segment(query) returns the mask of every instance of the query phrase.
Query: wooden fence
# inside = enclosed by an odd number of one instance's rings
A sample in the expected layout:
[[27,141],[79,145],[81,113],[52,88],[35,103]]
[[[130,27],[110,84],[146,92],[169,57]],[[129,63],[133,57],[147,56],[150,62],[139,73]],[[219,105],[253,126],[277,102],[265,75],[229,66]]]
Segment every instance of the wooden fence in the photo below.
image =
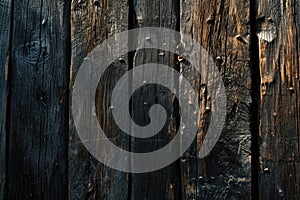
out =
[[[0,0],[0,173],[0,199],[172,199],[284,199],[300,199],[300,42],[300,2],[296,0],[180,0],[72,0]],[[111,92],[119,78],[128,70],[143,63],[156,62],[172,66],[190,80],[193,87],[197,88],[200,105],[200,117],[199,132],[193,144],[183,156],[171,165],[155,172],[140,174],[133,174],[116,171],[97,161],[85,148],[77,135],[72,116],[70,95],[76,75],[83,60],[94,47],[110,36],[130,29],[149,26],[166,27],[189,35],[206,49],[217,65],[225,83],[227,99],[227,111],[226,124],[217,144],[207,157],[201,159],[197,158],[197,152],[209,123],[209,98],[198,74],[190,68],[188,63],[178,61],[178,56],[167,52],[161,57],[158,50],[149,50],[141,49],[124,55],[124,59],[115,61],[104,74],[100,82],[97,95],[99,110],[105,110],[111,98]],[[118,128],[110,114],[102,114],[99,121],[109,137],[114,139],[115,144],[129,150],[143,152],[163,146],[171,139],[170,134],[162,134],[145,141],[130,138]],[[166,130],[167,133],[174,132],[178,125],[178,106],[172,96],[158,91],[145,92],[144,94],[151,101],[164,102],[171,106],[172,117]],[[139,109],[133,111],[137,115],[143,111],[138,108],[143,102],[137,97],[132,104]]]

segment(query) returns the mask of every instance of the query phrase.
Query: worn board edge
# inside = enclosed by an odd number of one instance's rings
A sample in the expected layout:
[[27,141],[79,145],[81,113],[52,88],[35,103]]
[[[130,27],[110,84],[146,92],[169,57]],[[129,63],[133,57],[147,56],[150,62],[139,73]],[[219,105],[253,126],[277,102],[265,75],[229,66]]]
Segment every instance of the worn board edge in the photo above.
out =
[[11,6],[12,2],[8,0],[1,0],[0,3],[1,6],[0,11],[0,54],[1,52],[0,61],[0,175],[0,200],[5,199],[6,179],[6,171],[7,163],[6,165],[7,157],[6,159],[7,152],[6,145],[7,141],[6,128],[6,117],[7,95],[7,81],[8,77],[7,77],[9,57],[9,49],[11,22]]
[[299,154],[300,150],[300,132],[299,128],[300,120],[300,106],[299,102],[300,88],[300,60],[299,55],[300,43],[299,39],[300,35],[299,29],[300,25],[299,13],[300,9],[299,1],[257,1],[257,28],[259,63],[261,78],[260,99],[261,103],[260,110],[260,128],[259,132],[260,136],[259,173],[259,191],[261,199],[299,199],[300,189],[300,158]]
[[[71,14],[72,32],[72,54],[71,81],[70,85],[71,91],[79,68],[82,63],[84,58],[101,42],[111,36],[122,31],[128,30],[128,22],[129,18],[128,14],[129,8],[127,1],[107,0],[101,0],[97,1],[91,0],[86,0],[82,1],[73,1]],[[72,113],[70,112],[69,167],[68,165],[69,181],[69,199],[127,199],[129,187],[129,174],[114,170],[97,161],[86,149],[82,144],[77,134],[74,124]],[[127,63],[128,63],[126,55],[112,64],[102,75],[97,93],[96,108],[101,127],[105,131],[107,136],[114,142],[126,148],[128,141],[121,134],[114,124],[111,117],[111,110],[105,106],[110,105],[111,90],[119,76],[121,74],[128,69]],[[123,138],[122,142],[119,140],[114,141],[114,138],[119,138]],[[73,104],[70,101],[70,106]]]
[[[191,147],[191,154],[187,154],[182,165],[184,174],[182,179],[186,179],[183,189],[185,194],[184,199],[209,198],[236,198],[251,199],[251,193],[250,185],[251,155],[250,149],[251,143],[251,135],[249,122],[250,116],[250,112],[249,108],[251,102],[250,89],[251,79],[250,81],[249,50],[249,15],[250,1],[245,2],[233,1],[214,1],[209,3],[209,1],[200,0],[198,1],[181,1],[181,10],[182,14],[181,29],[185,34],[189,34],[207,50],[219,68],[221,74],[224,79],[227,95],[227,117],[225,127],[218,143],[207,157],[198,160],[196,151],[203,140],[203,134],[199,133],[197,139],[198,147]],[[205,93],[199,94],[199,98],[203,100],[202,113],[207,113],[203,115],[203,132],[207,126],[210,105],[205,92],[205,86],[200,82],[193,83],[198,87],[202,86],[200,91]],[[196,74],[187,70],[185,73],[193,78]],[[235,159],[225,158],[231,154]],[[236,134],[227,135],[232,131]],[[223,158],[218,155],[224,153]],[[225,163],[218,163],[221,159]],[[230,89],[230,87],[236,88],[237,90]],[[212,172],[215,170],[219,172]]]
[[[30,5],[25,12],[29,15],[19,12],[27,2],[20,0],[14,2],[12,7],[11,42],[11,57],[9,67],[10,93],[8,101],[10,102],[8,109],[10,113],[9,119],[8,164],[8,169],[7,198],[67,198],[67,160],[68,100],[68,89],[70,58],[69,24],[70,0],[62,2],[58,1],[46,1],[36,2],[28,1],[26,5]],[[36,68],[36,77],[30,73],[33,64]],[[30,129],[28,136],[23,134]],[[45,76],[40,72],[46,70]],[[44,183],[39,185],[37,180]],[[28,101],[22,101],[24,97]],[[34,84],[29,84],[36,80]],[[28,23],[25,26],[24,21]],[[23,174],[20,179],[20,173]],[[53,31],[57,31],[55,35]]]

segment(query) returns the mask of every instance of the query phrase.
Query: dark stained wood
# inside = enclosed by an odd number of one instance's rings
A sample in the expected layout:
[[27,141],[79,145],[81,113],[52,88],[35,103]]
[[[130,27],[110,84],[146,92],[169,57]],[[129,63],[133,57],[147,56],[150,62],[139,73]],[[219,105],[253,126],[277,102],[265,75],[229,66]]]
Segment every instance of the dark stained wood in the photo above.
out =
[[0,0],[0,57],[0,175],[0,200],[4,198],[5,191],[4,190],[6,174],[6,130],[6,116],[7,82],[7,76],[8,54],[9,41],[11,14],[11,1],[5,0]]
[[258,2],[258,10],[257,33],[259,40],[259,54],[260,60],[261,82],[260,134],[261,138],[260,147],[260,191],[261,199],[299,199],[300,189],[300,131],[299,127],[300,123],[300,102],[299,98],[300,92],[300,62],[299,53],[300,43],[299,39],[300,11],[300,6],[299,1],[295,0],[287,1],[268,1],[264,0]]
[[250,165],[251,155],[250,148],[251,144],[250,119],[250,108],[251,98],[250,93],[251,85],[249,59],[249,11],[250,1],[240,1],[218,0],[214,1],[204,0],[186,1],[181,1],[181,10],[180,31],[190,36],[207,50],[209,54],[214,60],[222,75],[226,89],[227,101],[227,112],[226,123],[220,138],[217,144],[207,157],[200,159],[197,158],[198,151],[205,136],[206,131],[209,125],[210,111],[210,105],[209,92],[199,74],[186,63],[182,63],[181,68],[183,75],[189,79],[194,87],[199,91],[198,96],[200,104],[200,119],[199,130],[196,141],[182,158],[182,169],[183,199],[250,199]]
[[[83,60],[94,47],[101,42],[117,33],[124,31],[128,29],[128,13],[129,9],[127,1],[121,0],[76,0],[72,2],[71,20],[72,26],[72,46],[71,89],[77,73]],[[69,199],[127,199],[128,193],[128,174],[114,170],[105,166],[92,157],[83,145],[78,136],[75,128],[71,113],[70,124],[69,159]],[[111,64],[107,70],[103,75],[98,86],[97,101],[97,112],[99,121],[102,128],[108,137],[117,145],[128,150],[129,146],[129,137],[123,133],[114,122],[110,106],[111,97],[112,91],[119,78],[127,71],[128,67],[127,55],[124,55],[123,59],[118,60]]]
[[[252,199],[299,199],[300,189],[300,63],[299,50],[300,4],[298,0],[263,0],[259,1],[219,0],[69,0],[0,0],[0,199],[140,199],[250,199],[252,194]],[[133,28],[150,27],[166,27],[189,35],[206,49],[217,65],[225,84],[227,99],[227,111],[226,124],[217,144],[207,157],[199,159],[198,154],[210,121],[211,106],[210,95],[202,78],[188,62],[171,53],[155,49],[142,49],[143,42],[137,44],[137,50],[125,55],[113,62],[101,77],[96,96],[96,111],[100,124],[110,140],[123,149],[139,153],[158,150],[172,140],[179,126],[180,108],[173,94],[166,88],[148,84],[138,89],[132,97],[131,111],[132,119],[143,127],[149,123],[149,108],[154,104],[162,104],[168,113],[168,120],[162,130],[154,136],[146,139],[131,138],[119,129],[112,116],[111,97],[113,89],[120,78],[130,69],[146,63],[160,63],[174,68],[187,78],[196,91],[200,106],[200,117],[198,133],[192,145],[182,157],[169,166],[154,172],[138,174],[123,173],[107,167],[93,157],[86,149],[79,138],[73,120],[70,95],[77,73],[84,59],[100,42],[117,33]],[[175,80],[175,85],[180,92],[179,85],[181,80]],[[174,74],[162,74],[168,78]],[[176,37],[178,43],[185,42]],[[250,25],[253,32],[250,37]],[[135,41],[129,41],[130,46]],[[141,37],[138,33],[135,38]]]
[[10,69],[10,88],[11,94],[10,101],[9,138],[8,179],[7,199],[67,199],[67,160],[68,118],[68,93],[70,57],[69,41],[70,37],[69,24],[70,1],[46,0],[39,1],[33,0],[15,0],[13,10],[12,55]]
[[[172,94],[168,89],[160,87],[157,85],[146,85],[138,89],[132,97],[132,118],[138,125],[143,126],[147,125],[149,122],[148,114],[150,106],[154,104],[159,104],[163,105],[167,112],[169,120],[165,123],[164,128],[154,136],[146,139],[131,138],[131,151],[141,153],[149,152],[160,149],[169,142],[172,138],[176,128],[176,108],[173,106],[174,102],[174,98]],[[181,199],[180,168],[179,162],[177,161],[172,164],[160,170],[154,172],[138,174],[132,174],[132,184],[131,199]],[[135,24],[134,22],[134,27],[164,27],[175,30],[179,27],[179,0],[166,0],[162,1],[158,0],[136,0],[133,5]],[[137,44],[137,50],[134,55],[133,67],[138,67],[143,64],[148,63],[160,63],[171,67],[176,68],[175,55],[155,49],[141,49],[143,42],[141,44]],[[166,77],[172,76],[172,73],[164,75]],[[137,77],[133,73],[133,77],[138,79],[141,77]],[[136,38],[141,36],[137,35]]]

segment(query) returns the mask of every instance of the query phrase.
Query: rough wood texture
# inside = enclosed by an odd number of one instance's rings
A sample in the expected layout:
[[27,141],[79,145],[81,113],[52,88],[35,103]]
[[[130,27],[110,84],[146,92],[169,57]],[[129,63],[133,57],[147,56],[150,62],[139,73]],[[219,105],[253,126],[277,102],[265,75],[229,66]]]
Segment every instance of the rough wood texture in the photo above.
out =
[[259,40],[259,50],[261,77],[261,89],[260,132],[261,139],[260,148],[260,191],[261,199],[299,199],[300,189],[300,131],[299,127],[300,123],[300,102],[299,98],[300,92],[300,59],[299,55],[300,41],[299,42],[300,6],[299,1],[295,0],[287,1],[268,1],[264,0],[258,2],[257,33]]
[[8,54],[9,41],[11,14],[11,2],[7,0],[0,0],[0,57],[0,200],[4,198],[5,191],[4,190],[6,174],[6,130],[6,114],[7,84],[7,76]]
[[[299,49],[300,45],[300,4],[298,0],[257,0],[251,1],[226,0],[71,0],[0,0],[0,199],[129,199],[251,199],[250,164],[259,170],[259,174],[253,173],[252,189],[259,187],[259,191],[252,191],[253,199],[282,199],[300,199],[300,61]],[[149,84],[138,89],[132,96],[131,112],[133,121],[142,126],[147,125],[150,105],[161,104],[167,109],[168,120],[162,130],[154,136],[146,139],[131,138],[119,129],[112,117],[111,106],[111,92],[120,78],[126,71],[147,63],[159,63],[173,67],[189,80],[197,93],[200,106],[200,122],[197,136],[193,144],[183,156],[171,165],[155,172],[139,174],[129,174],[110,169],[93,158],[83,145],[77,134],[72,117],[69,95],[82,61],[96,45],[114,34],[130,29],[150,26],[165,27],[185,33],[201,44],[209,53],[216,63],[225,83],[227,98],[227,113],[226,124],[218,143],[208,156],[202,159],[197,158],[199,149],[209,125],[211,108],[210,94],[202,78],[188,62],[171,53],[155,49],[142,49],[144,43],[137,44],[137,50],[123,56],[111,64],[100,80],[96,97],[96,112],[101,126],[111,141],[123,149],[139,153],[157,150],[171,141],[179,126],[180,106],[172,93],[166,88]],[[253,135],[258,135],[260,141],[251,145],[255,158],[251,158],[250,142],[251,138],[250,127]],[[252,29],[256,26],[257,40],[250,41],[250,24]],[[250,59],[260,70],[250,70]],[[158,74],[169,78],[174,74]],[[179,88],[180,80],[175,80],[175,86]],[[253,108],[259,109],[259,116],[255,119],[257,113]],[[176,37],[179,45],[185,42]],[[261,90],[253,96],[253,89]],[[259,127],[259,131],[255,132],[252,126]],[[130,46],[135,41],[129,41]]]
[[[132,116],[134,121],[143,127],[149,123],[149,118],[148,114],[150,106],[154,104],[159,104],[164,106],[167,112],[169,121],[166,122],[162,130],[154,136],[146,139],[142,139],[132,138],[131,145],[133,152],[148,152],[160,149],[162,147],[172,140],[172,132],[176,131],[175,122],[176,112],[173,108],[173,95],[168,89],[153,85],[146,85],[138,89],[132,97]],[[154,172],[141,174],[132,174],[132,184],[131,199],[180,199],[181,194],[180,175],[180,166],[178,160],[176,162],[165,168]],[[179,22],[179,1],[175,0],[166,0],[162,1],[158,0],[135,0],[133,5],[135,22],[133,27],[148,27],[152,26],[157,27],[164,27],[175,30],[178,28]],[[156,49],[150,50],[140,49],[143,45],[143,41],[141,44],[137,44],[138,50],[134,53],[133,67],[138,67],[143,64],[148,63],[159,63],[176,68],[175,62],[175,56],[167,52],[163,52]],[[172,74],[165,74],[161,76],[167,77],[172,76]],[[134,78],[140,79],[133,74]]]
[[[128,29],[128,6],[127,1],[111,0],[102,0],[98,1],[92,0],[76,0],[72,2],[71,20],[72,26],[72,46],[71,89],[77,73],[80,66],[87,55],[96,45],[114,34]],[[128,174],[110,169],[92,157],[83,145],[78,136],[74,126],[71,113],[70,126],[69,161],[69,199],[127,199],[128,189]],[[115,124],[110,109],[111,93],[115,85],[118,80],[128,68],[127,63],[127,55],[124,55],[124,59],[113,62],[102,77],[99,84],[97,98],[97,112],[99,121],[102,128],[108,137],[117,145],[125,149],[129,147],[129,138],[121,132]]]
[[197,136],[197,141],[182,158],[183,194],[183,199],[250,199],[250,145],[251,137],[249,121],[250,121],[250,113],[249,106],[251,102],[250,91],[249,49],[248,41],[249,33],[249,1],[227,0],[218,0],[214,1],[206,0],[187,0],[181,2],[181,10],[180,31],[190,36],[207,50],[217,65],[224,80],[227,98],[227,111],[226,124],[219,140],[217,144],[209,155],[203,159],[197,159],[197,152],[205,135],[209,122],[210,103],[209,94],[201,78],[188,64],[183,62],[181,66],[181,70],[185,77],[191,80],[194,87],[198,89],[198,96],[201,110],[200,119],[199,132]]
[[7,199],[67,199],[67,160],[68,118],[68,87],[70,58],[69,53],[69,39],[70,35],[69,26],[70,1],[48,0],[37,1],[35,0],[15,0],[13,10],[12,55],[10,66],[10,109],[9,129],[8,188]]

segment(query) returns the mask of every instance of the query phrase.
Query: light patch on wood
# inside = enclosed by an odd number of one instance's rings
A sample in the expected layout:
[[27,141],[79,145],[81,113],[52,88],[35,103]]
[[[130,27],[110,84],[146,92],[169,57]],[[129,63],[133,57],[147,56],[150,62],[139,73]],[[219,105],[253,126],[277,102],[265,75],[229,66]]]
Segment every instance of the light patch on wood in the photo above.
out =
[[267,42],[272,42],[276,37],[276,32],[271,30],[264,30],[259,32],[258,31],[257,35],[259,39]]

